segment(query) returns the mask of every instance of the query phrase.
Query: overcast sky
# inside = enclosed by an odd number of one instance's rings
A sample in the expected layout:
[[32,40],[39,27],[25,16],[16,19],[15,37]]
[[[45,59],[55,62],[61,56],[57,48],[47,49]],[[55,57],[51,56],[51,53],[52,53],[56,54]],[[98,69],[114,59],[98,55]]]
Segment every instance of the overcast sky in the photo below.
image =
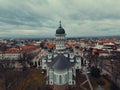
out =
[[68,37],[91,36],[119,35],[120,35],[120,0],[0,0],[0,37],[44,37],[42,36],[49,37],[54,37],[56,29],[58,28],[60,19],[62,21],[62,25],[65,30]]

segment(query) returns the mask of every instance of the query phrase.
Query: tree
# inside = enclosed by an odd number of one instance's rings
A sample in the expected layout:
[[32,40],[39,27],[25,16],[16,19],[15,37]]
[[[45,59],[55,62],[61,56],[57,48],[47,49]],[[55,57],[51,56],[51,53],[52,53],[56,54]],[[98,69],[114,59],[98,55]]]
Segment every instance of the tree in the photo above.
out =
[[100,70],[97,68],[93,66],[93,68],[92,66],[90,72],[91,76],[92,76],[96,78],[99,78],[100,76]]

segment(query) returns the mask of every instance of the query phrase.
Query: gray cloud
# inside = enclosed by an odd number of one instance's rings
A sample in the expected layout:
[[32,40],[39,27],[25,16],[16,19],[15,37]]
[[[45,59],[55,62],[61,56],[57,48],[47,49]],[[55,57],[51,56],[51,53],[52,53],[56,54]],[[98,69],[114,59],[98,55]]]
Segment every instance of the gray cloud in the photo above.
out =
[[120,31],[120,11],[119,13],[120,7],[120,0],[72,0],[10,0],[0,0],[0,35],[1,37],[14,36],[18,36],[16,33],[19,33],[19,36],[50,36],[54,36],[56,30],[59,24],[57,21],[62,20],[63,25],[62,25],[65,29],[68,36],[80,36],[109,35],[118,35],[120,34],[119,29]]

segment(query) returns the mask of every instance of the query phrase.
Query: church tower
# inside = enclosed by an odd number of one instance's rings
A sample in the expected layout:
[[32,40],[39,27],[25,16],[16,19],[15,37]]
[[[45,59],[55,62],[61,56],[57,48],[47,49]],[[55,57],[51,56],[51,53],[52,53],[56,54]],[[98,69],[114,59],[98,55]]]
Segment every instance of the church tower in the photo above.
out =
[[60,20],[60,25],[56,31],[56,49],[57,51],[61,51],[65,50],[65,44],[66,39],[65,35],[66,37],[65,31],[62,27],[61,22]]

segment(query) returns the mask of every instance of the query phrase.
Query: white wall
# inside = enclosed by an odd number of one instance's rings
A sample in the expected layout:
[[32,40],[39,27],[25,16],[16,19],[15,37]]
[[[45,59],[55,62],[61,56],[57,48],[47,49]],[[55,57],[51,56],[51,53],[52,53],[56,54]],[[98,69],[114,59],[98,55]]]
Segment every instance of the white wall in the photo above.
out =
[[63,85],[67,83],[68,81],[68,72],[63,73],[59,74],[55,72],[54,73],[54,83],[57,85]]
[[6,53],[4,54],[3,55],[3,59],[16,60],[20,59],[20,57],[24,56],[20,53]]

